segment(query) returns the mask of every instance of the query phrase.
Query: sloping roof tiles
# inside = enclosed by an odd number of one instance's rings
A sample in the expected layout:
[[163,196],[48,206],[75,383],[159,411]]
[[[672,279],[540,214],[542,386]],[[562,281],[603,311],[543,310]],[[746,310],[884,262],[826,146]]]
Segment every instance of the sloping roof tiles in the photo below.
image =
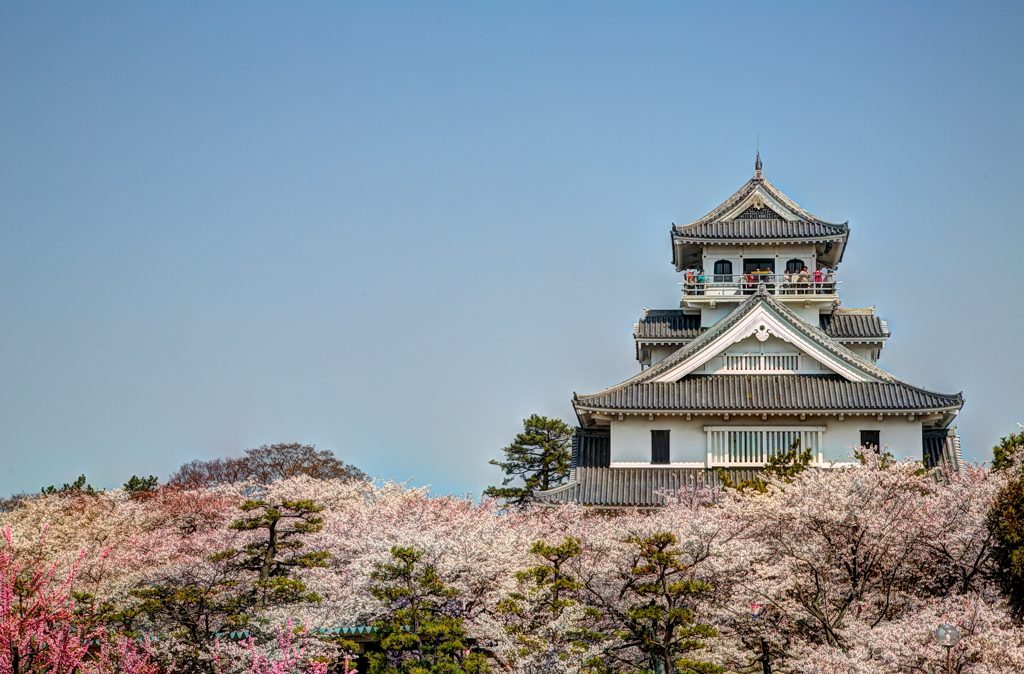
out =
[[662,311],[656,314],[650,313],[638,321],[634,334],[634,338],[692,338],[700,334],[700,315],[686,315],[679,311],[674,312]]
[[847,363],[884,382],[900,382],[897,378],[856,354],[824,333],[819,327],[810,324],[766,291],[765,285],[761,283],[755,293],[742,302],[729,314],[720,320],[713,326],[663,360],[644,371],[612,388],[618,388],[653,379],[664,372],[700,352],[723,333],[763,303],[785,320],[795,329],[823,348]]
[[766,220],[756,219],[737,219],[733,220],[701,223],[675,228],[675,236],[690,239],[760,239],[825,238],[845,235],[848,231],[848,226],[815,221],[810,222],[775,219]]
[[684,410],[746,411],[779,410],[930,410],[958,407],[963,404],[963,396],[934,393],[899,382],[853,382],[836,375],[817,376],[805,375],[710,375],[688,377],[676,382],[652,383],[638,383],[576,398],[573,403],[578,407],[607,410]]
[[823,314],[820,318],[820,325],[825,334],[833,338],[886,338],[890,336],[887,325],[882,319],[873,315],[856,315],[835,313],[831,315]]
[[[664,505],[666,500],[657,492],[697,487],[702,485],[719,486],[720,482],[716,471],[691,468],[647,467],[629,468],[582,467],[574,469],[569,483],[557,488],[533,494],[535,500],[544,503],[577,503],[582,505],[648,507]],[[753,478],[759,470],[754,469],[726,469],[734,481]]]

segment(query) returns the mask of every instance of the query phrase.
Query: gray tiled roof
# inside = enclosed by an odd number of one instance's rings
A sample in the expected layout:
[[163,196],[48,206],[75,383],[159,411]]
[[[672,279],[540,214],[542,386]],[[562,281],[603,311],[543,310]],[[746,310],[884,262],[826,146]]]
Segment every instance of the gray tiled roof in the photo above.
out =
[[686,315],[679,311],[664,310],[666,311],[648,312],[648,315],[638,321],[634,334],[634,338],[692,338],[700,334],[700,315]]
[[720,320],[713,326],[663,360],[626,381],[613,387],[613,389],[652,379],[699,353],[710,343],[755,309],[761,303],[765,304],[806,337],[840,359],[860,370],[884,382],[900,382],[897,378],[856,354],[824,333],[818,326],[813,326],[771,295],[762,283],[755,293],[741,303],[729,314]]
[[758,219],[735,219],[735,220],[700,223],[675,228],[674,235],[678,237],[698,239],[760,239],[825,238],[845,235],[848,231],[848,226],[815,221],[790,221],[779,219],[762,220]]
[[825,314],[820,315],[820,325],[825,334],[834,338],[886,338],[890,336],[886,323],[878,317],[873,315],[857,315],[836,313],[831,315]]
[[[679,235],[690,235],[690,232],[700,232],[701,237],[733,238],[712,228],[707,230],[699,228],[709,225],[723,224],[727,227],[723,232],[737,231],[739,239],[758,236],[755,232],[764,231],[763,236],[771,238],[785,235],[792,236],[829,236],[846,235],[849,230],[847,223],[830,223],[815,216],[791,200],[758,172],[728,199],[702,218],[687,225],[673,227],[673,232]],[[729,222],[721,219],[759,187],[798,218],[790,225],[798,225],[807,229],[788,229],[787,221],[780,217],[771,208],[749,209]],[[769,219],[751,218],[750,215],[765,215],[776,216]],[[741,228],[737,230],[729,229],[734,227]]]
[[[675,490],[702,485],[719,486],[720,482],[716,471],[707,471],[697,468],[649,468],[645,467],[629,468],[583,467],[574,469],[569,483],[557,488],[534,494],[534,499],[542,503],[578,503],[584,505],[609,506],[655,506],[664,505],[665,501],[657,492],[665,490]],[[755,469],[726,469],[734,481],[753,478],[759,470]]]
[[836,375],[817,376],[809,375],[697,375],[675,382],[636,383],[627,386],[615,387],[599,393],[577,397],[573,403],[578,407],[608,410],[756,411],[769,410],[927,410],[960,407],[963,403],[962,395],[940,394],[913,387],[902,382],[853,382]]

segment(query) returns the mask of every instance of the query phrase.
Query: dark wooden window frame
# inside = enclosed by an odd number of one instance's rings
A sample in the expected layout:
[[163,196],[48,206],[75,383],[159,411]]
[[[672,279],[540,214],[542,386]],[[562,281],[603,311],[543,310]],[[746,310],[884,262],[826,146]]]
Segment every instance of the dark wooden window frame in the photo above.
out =
[[874,447],[875,451],[879,451],[880,445],[880,430],[860,430],[860,445],[866,447]]
[[651,446],[652,450],[651,459],[651,464],[666,464],[670,463],[670,430],[651,430]]
[[731,260],[719,260],[714,263],[714,282],[732,282],[733,267]]

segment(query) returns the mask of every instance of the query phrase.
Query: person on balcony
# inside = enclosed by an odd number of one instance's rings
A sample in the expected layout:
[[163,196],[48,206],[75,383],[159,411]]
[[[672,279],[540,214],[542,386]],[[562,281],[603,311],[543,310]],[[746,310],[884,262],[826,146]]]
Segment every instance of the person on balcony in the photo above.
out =
[[830,294],[834,294],[835,290],[835,284],[834,271],[826,268],[824,281],[825,291]]
[[813,276],[814,286],[815,290],[815,294],[821,294],[823,291],[822,286],[824,278],[823,270],[820,268],[818,268],[814,271]]
[[811,279],[810,274],[807,267],[805,265],[799,274],[798,281],[801,294],[805,294],[808,292],[808,288]]
[[685,277],[685,287],[687,294],[691,294],[695,291],[694,286],[695,276],[694,271],[691,269],[686,272]]
[[704,290],[707,280],[703,270],[699,270],[696,279],[696,295],[705,295]]

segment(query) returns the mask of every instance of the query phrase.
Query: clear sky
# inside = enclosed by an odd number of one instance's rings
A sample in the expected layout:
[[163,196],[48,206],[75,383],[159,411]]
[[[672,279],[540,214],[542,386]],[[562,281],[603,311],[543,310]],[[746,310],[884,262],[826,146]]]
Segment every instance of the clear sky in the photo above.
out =
[[797,202],[826,221],[851,221],[851,242],[839,271],[845,307],[875,305],[894,333],[879,365],[913,384],[967,396],[958,424],[967,458],[980,459],[1023,418],[1024,271],[1024,2],[410,3],[3,3],[0,9],[0,493],[37,489],[86,473],[94,485],[117,486],[134,473],[166,476],[185,460],[240,454],[247,446],[290,441],[314,443],[372,474],[430,484],[436,492],[478,492],[502,476],[488,464],[533,412],[572,420],[571,392],[595,392],[638,372],[630,333],[643,308],[677,307],[680,281],[670,262],[669,225],[697,220],[750,178],[758,132],[766,177]]

